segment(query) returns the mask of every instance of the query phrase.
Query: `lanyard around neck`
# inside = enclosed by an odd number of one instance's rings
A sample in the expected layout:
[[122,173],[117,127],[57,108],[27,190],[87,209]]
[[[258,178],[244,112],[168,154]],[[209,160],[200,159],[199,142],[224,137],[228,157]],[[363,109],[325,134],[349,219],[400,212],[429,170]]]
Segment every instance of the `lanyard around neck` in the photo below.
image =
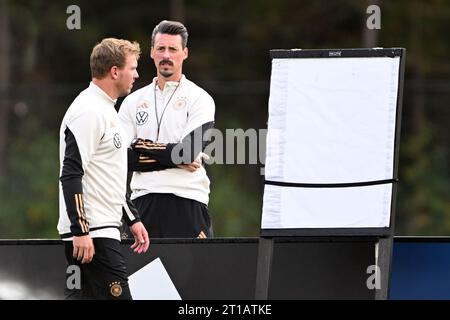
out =
[[157,104],[156,94],[157,88],[157,82],[155,82],[154,95],[154,102],[155,114],[157,122],[157,132],[156,143],[159,139],[160,128],[164,114],[171,100],[178,88],[180,84],[180,82],[178,83],[166,104],[161,115],[161,117],[158,117]]

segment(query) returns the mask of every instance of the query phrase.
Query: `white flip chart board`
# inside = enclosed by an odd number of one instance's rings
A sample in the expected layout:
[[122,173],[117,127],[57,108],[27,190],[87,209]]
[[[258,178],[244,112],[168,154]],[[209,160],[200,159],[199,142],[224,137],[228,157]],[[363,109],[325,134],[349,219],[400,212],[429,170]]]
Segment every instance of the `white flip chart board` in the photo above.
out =
[[310,50],[278,51],[273,53],[269,105],[269,112],[265,170],[265,184],[261,229],[346,228],[389,228],[392,208],[393,188],[396,178],[396,148],[399,138],[399,94],[401,95],[402,78],[401,61],[403,49],[349,49],[345,50]]

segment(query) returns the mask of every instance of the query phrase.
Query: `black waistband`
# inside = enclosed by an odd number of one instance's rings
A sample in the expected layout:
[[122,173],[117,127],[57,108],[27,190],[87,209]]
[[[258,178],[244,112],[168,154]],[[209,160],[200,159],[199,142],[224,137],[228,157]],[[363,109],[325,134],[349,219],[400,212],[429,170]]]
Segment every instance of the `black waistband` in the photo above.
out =
[[[100,227],[96,227],[90,228],[89,232],[102,229],[111,228],[115,228],[120,230],[120,227],[116,226],[102,226]],[[74,235],[71,233],[66,233],[64,234],[60,234],[61,239],[64,239],[72,237]]]

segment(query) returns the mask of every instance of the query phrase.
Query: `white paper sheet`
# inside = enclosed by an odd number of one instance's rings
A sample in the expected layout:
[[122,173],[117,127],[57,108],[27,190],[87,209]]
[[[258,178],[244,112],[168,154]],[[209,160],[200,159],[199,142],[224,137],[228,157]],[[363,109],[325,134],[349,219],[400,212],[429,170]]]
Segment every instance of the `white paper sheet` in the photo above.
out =
[[265,185],[262,226],[263,229],[303,228],[355,228],[388,227],[390,222],[390,216],[392,184],[361,187],[343,188],[291,188],[269,185]]
[[177,290],[169,276],[159,257],[138,271],[129,276],[129,284],[131,293],[134,300],[182,300]]
[[[372,57],[368,58],[307,58],[273,59],[269,106],[269,114],[265,176],[266,180],[297,183],[349,183],[393,179],[394,152],[399,69],[400,58]],[[368,187],[319,189],[266,186],[264,196],[262,228],[316,228],[387,227],[389,223],[392,184]]]

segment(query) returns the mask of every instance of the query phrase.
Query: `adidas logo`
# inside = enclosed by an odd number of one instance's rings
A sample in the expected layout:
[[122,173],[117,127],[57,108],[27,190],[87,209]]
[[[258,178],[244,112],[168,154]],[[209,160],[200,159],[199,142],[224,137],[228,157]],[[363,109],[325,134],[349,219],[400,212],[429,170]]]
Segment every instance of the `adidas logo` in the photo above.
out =
[[206,234],[202,231],[198,234],[197,239],[206,239],[207,238]]

